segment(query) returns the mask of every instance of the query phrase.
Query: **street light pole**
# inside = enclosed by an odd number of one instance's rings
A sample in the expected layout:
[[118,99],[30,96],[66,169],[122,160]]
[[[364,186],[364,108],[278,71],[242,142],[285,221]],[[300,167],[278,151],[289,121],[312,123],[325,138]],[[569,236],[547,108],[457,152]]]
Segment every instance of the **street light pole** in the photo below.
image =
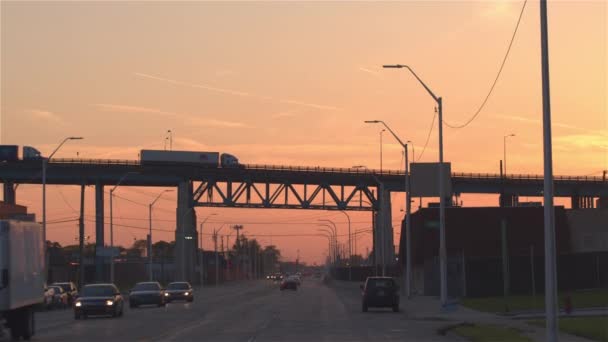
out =
[[404,197],[406,209],[406,214],[405,218],[406,224],[406,259],[405,284],[405,292],[408,299],[411,297],[410,285],[411,285],[411,230],[410,220],[411,212],[411,202],[409,168],[409,163],[408,144],[403,142],[385,122],[380,120],[374,120],[370,121],[365,121],[365,123],[380,123],[388,130],[404,149],[404,184],[405,190]]
[[149,281],[153,281],[152,262],[152,209],[153,205],[159,200],[163,193],[170,192],[173,190],[165,189],[149,204],[149,232],[148,251],[149,273]]
[[503,164],[504,176],[506,179],[507,175],[507,167],[506,150],[506,146],[507,138],[509,137],[513,137],[516,135],[514,134],[508,134],[510,135],[505,135],[503,138]]
[[69,140],[82,140],[82,137],[67,137],[55,148],[48,158],[42,157],[42,221],[43,249],[45,260],[44,268],[45,270],[44,275],[45,283],[48,279],[48,259],[46,241],[47,241],[46,234],[46,174],[47,166],[48,162],[59,149]]
[[113,200],[114,192],[118,186],[122,183],[127,176],[135,173],[131,172],[128,172],[121,177],[118,182],[110,191],[110,249],[111,253],[110,262],[110,282],[114,284],[115,274],[114,248],[113,231]]
[[206,221],[212,216],[218,215],[215,213],[211,213],[210,215],[201,222],[200,226],[199,241],[200,245],[199,252],[199,267],[200,283],[201,289],[204,283],[204,277],[203,273],[204,269],[203,258],[203,242],[202,238],[203,232],[203,226]]
[[383,132],[387,131],[385,130],[387,129],[383,129],[379,132],[380,138],[380,172],[382,172],[383,168],[383,144],[382,140]]
[[334,240],[334,247],[336,251],[335,255],[336,257],[336,261],[338,260],[340,256],[338,252],[338,245],[337,232],[337,228],[336,224],[332,221],[328,219],[319,219],[318,221],[324,222],[331,223],[331,226],[327,225],[332,231],[333,232]]
[[444,190],[445,186],[444,181],[443,142],[443,121],[442,98],[435,95],[410,67],[406,65],[397,64],[395,65],[383,65],[384,68],[407,68],[436,102],[438,109],[439,153],[439,186],[440,208],[440,248],[439,252],[440,264],[440,295],[442,308],[447,305],[447,256],[445,238],[445,207],[446,207]]
[[549,70],[548,39],[547,6],[547,0],[540,0],[541,47],[543,118],[543,138],[544,160],[544,225],[545,247],[545,297],[546,325],[547,341],[558,341],[558,337],[557,330],[558,326],[557,307],[557,298],[555,229],[555,215],[553,198],[554,194],[552,160],[552,143]]
[[348,239],[349,245],[348,243],[349,263],[349,281],[352,281],[352,244],[351,225],[351,221],[349,216],[344,210],[340,210],[340,212],[346,215],[348,222]]

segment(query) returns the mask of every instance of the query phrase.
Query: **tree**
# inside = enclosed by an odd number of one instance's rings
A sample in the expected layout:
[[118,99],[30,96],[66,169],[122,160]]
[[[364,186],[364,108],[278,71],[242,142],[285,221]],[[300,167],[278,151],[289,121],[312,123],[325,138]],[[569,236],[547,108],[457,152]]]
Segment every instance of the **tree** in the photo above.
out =
[[138,239],[140,240],[135,240],[132,246],[126,250],[127,256],[134,257],[142,257],[147,249],[147,244],[148,244],[147,240],[143,239]]

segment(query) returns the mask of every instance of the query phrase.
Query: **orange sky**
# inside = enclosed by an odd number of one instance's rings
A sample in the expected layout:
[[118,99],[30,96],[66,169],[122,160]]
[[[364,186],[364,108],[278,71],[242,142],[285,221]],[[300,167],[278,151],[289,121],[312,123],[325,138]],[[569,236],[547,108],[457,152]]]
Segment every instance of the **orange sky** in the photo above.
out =
[[[370,119],[386,120],[403,139],[413,141],[417,157],[422,151],[433,116],[434,102],[405,70],[381,70],[382,63],[409,63],[435,92],[444,98],[444,119],[452,125],[466,121],[480,104],[493,81],[512,34],[522,3],[518,1],[444,2],[401,2],[384,3],[364,2],[327,3],[319,2],[194,2],[30,3],[2,2],[1,8],[1,144],[33,145],[47,154],[67,135],[82,135],[86,140],[66,144],[56,157],[136,159],[140,148],[163,148],[166,129],[174,131],[174,149],[230,152],[247,163],[350,167],[359,164],[379,168],[379,127],[362,123]],[[606,3],[602,1],[549,2],[549,26],[555,174],[600,175],[608,166]],[[508,146],[509,173],[542,173],[542,141],[538,3],[529,1],[507,64],[490,100],[477,120],[463,130],[445,129],[445,155],[455,171],[496,172],[502,155],[504,134],[515,133]],[[301,234],[317,228],[307,223],[322,216],[334,219],[344,234],[346,219],[339,213],[308,211],[197,209],[200,218],[215,212],[207,228],[219,227],[224,222],[243,223],[248,234]],[[295,257],[297,248],[305,261],[321,262],[326,242],[321,238],[276,237],[271,238],[289,259]],[[48,220],[75,216],[78,208],[78,187],[50,187],[48,194]],[[117,199],[115,211],[118,223],[147,228],[147,207]],[[167,194],[155,213],[158,228],[173,229],[175,194]],[[384,168],[397,169],[402,165],[399,145],[386,133],[384,137]],[[20,186],[17,200],[39,214],[40,186]],[[73,242],[77,222],[53,225],[48,236],[63,243]],[[150,202],[160,189],[121,189],[116,193],[143,204]],[[145,236],[146,230],[121,227],[114,236],[123,245]],[[434,129],[421,161],[437,161],[437,135]],[[496,205],[495,196],[465,196],[464,205]],[[352,213],[353,230],[370,226],[370,214]],[[398,224],[403,194],[394,194],[393,217]],[[87,195],[86,213],[94,215],[91,188]],[[370,247],[370,236],[360,239],[359,249]],[[172,233],[158,233],[155,238],[172,239]],[[94,226],[89,222],[86,233],[93,236]],[[263,244],[269,244],[271,237],[262,237]]]

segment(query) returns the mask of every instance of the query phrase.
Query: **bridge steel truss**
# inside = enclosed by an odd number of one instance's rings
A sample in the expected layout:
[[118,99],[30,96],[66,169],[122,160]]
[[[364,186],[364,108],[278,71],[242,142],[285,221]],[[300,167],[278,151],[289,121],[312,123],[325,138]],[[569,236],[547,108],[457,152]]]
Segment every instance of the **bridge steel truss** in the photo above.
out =
[[370,211],[379,209],[379,202],[370,186],[362,183],[353,186],[346,184],[333,185],[326,181],[321,181],[315,184],[295,184],[286,180],[277,182],[269,179],[265,181],[254,181],[250,179],[242,181],[234,181],[228,180],[220,181],[210,178],[199,183],[193,193],[193,202],[195,206],[206,207],[264,208],[285,209],[351,210]]

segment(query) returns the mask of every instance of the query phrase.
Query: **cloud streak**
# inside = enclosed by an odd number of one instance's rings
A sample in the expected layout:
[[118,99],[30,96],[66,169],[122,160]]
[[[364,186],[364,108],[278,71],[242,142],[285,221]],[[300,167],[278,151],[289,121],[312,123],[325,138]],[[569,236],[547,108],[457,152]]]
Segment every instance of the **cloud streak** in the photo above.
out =
[[138,114],[149,114],[174,118],[191,125],[206,127],[244,128],[248,128],[250,126],[242,122],[227,121],[210,118],[203,118],[192,115],[180,113],[164,111],[158,109],[145,107],[117,104],[95,104],[93,105],[105,111],[120,113],[125,114],[125,113]]
[[[608,133],[600,131],[587,129],[568,124],[562,123],[557,122],[553,121],[551,126],[561,128],[573,130],[590,133],[602,135],[606,136]],[[510,115],[502,115],[498,114],[494,117],[517,121],[532,124],[538,125],[542,125],[542,121],[540,120],[527,118],[525,117]]]
[[254,94],[247,92],[223,88],[215,87],[210,85],[193,83],[180,81],[148,74],[136,72],[134,75],[141,78],[159,81],[175,85],[201,89],[235,96],[253,98],[262,101],[275,101],[281,103],[307,107],[322,110],[328,110],[337,111],[342,110],[341,108],[332,106],[306,102],[290,99],[276,99],[272,97]]
[[62,118],[57,115],[57,114],[50,111],[35,109],[32,109],[24,111],[36,119],[41,120],[50,121],[56,123],[62,123],[64,122]]

